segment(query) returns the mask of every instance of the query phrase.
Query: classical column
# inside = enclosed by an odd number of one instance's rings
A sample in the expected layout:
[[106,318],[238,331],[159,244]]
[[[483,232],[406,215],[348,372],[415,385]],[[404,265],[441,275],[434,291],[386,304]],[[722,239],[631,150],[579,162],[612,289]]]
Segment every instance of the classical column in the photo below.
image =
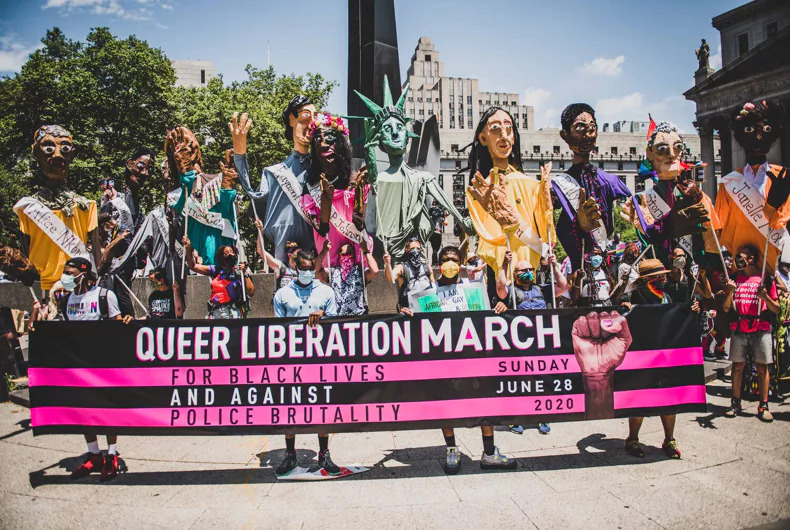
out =
[[726,175],[733,171],[732,148],[732,137],[731,130],[728,123],[719,125],[718,129],[720,140],[721,162],[721,175]]
[[714,201],[716,197],[717,185],[715,174],[715,158],[713,136],[713,129],[708,122],[698,122],[697,127],[699,133],[700,141],[701,160],[707,163],[704,169],[703,191]]

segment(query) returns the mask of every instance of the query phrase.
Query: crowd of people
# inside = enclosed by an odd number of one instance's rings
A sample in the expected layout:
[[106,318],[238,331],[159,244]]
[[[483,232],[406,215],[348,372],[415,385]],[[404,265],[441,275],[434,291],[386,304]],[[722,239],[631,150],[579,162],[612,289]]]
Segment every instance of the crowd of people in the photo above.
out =
[[[598,136],[594,109],[586,104],[570,104],[561,115],[561,136],[575,154],[570,169],[557,175],[543,165],[539,178],[523,174],[518,130],[507,110],[494,106],[484,113],[474,133],[469,160],[468,210],[457,211],[432,174],[409,167],[403,160],[409,133],[402,98],[393,103],[386,81],[382,106],[359,94],[373,115],[366,125],[365,164],[356,170],[347,123],[339,116],[318,110],[306,96],[295,96],[281,114],[284,133],[294,149],[283,162],[265,169],[256,190],[247,161],[247,137],[254,125],[246,114],[234,113],[228,125],[232,144],[217,174],[205,174],[198,141],[190,130],[180,125],[166,135],[162,167],[170,186],[165,204],[146,214],[139,204],[158,153],[145,147],[131,152],[122,176],[102,179],[99,204],[68,190],[68,168],[75,154],[72,136],[61,126],[42,126],[35,134],[32,149],[38,165],[38,191],[16,204],[24,252],[39,271],[44,297],[35,302],[29,329],[41,320],[132,320],[136,304],[150,319],[182,319],[187,305],[185,282],[190,273],[209,276],[211,289],[206,314],[209,319],[245,318],[253,303],[273,304],[275,317],[304,317],[312,327],[324,317],[366,315],[369,305],[367,286],[380,272],[397,287],[396,311],[408,318],[415,313],[414,294],[461,283],[480,282],[495,313],[556,307],[597,307],[681,303],[698,313],[705,357],[732,361],[732,401],[724,416],[740,416],[743,391],[757,388],[759,420],[772,422],[768,401],[775,389],[776,332],[789,317],[790,259],[780,258],[790,212],[790,181],[783,167],[768,165],[766,155],[781,131],[783,108],[774,101],[748,102],[732,112],[733,132],[747,154],[747,165],[721,184],[715,203],[701,190],[695,177],[699,169],[682,162],[686,144],[671,124],[651,122],[639,177],[653,185],[638,195],[590,160]],[[258,301],[250,267],[239,260],[238,185],[251,202],[258,234],[257,252],[277,283],[273,300]],[[72,476],[78,478],[99,470],[104,481],[118,474],[117,437],[107,436],[108,454],[102,457],[96,436],[85,435],[89,455]],[[768,232],[748,219],[727,185],[731,181],[744,186],[755,200],[762,199]],[[514,469],[516,461],[500,453],[494,442],[494,428],[483,426],[483,469]],[[615,203],[622,203],[622,216],[637,228],[638,240],[621,243],[614,233]],[[674,435],[675,415],[661,416],[664,433],[663,450],[669,458],[681,458]],[[445,428],[446,473],[457,473],[461,461],[453,430]],[[625,451],[636,458],[645,454],[638,437],[643,418],[630,418]],[[330,457],[327,432],[319,434],[318,465],[331,475],[341,471]],[[280,477],[297,467],[293,435],[286,437],[286,455],[275,471]],[[147,276],[153,288],[146,304],[130,289],[134,276]],[[453,217],[462,240],[458,246],[442,246],[442,235]],[[376,148],[388,155],[390,167],[383,171],[376,165]],[[558,242],[567,255],[561,262],[555,255]],[[550,426],[542,422],[538,431],[548,434]],[[523,426],[511,425],[512,433],[524,432]],[[561,211],[555,227],[554,209]]]

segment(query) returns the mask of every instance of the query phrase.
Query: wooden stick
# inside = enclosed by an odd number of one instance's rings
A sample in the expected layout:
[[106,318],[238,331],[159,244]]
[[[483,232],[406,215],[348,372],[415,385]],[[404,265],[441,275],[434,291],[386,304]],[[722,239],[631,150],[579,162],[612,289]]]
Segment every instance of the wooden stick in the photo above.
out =
[[34,302],[38,301],[38,297],[35,292],[32,286],[28,286],[31,294],[33,298]]
[[722,264],[725,277],[725,283],[729,282],[729,275],[727,269],[727,267],[722,254],[722,251],[716,231],[716,229],[711,226],[711,231],[714,237],[715,243],[719,252],[720,259]]
[[[184,214],[185,218],[184,231],[184,235],[188,238],[188,230],[187,232],[189,215],[188,212],[188,202],[185,201]],[[184,255],[182,259],[181,272],[181,278],[185,278],[185,272],[186,254],[188,248],[184,247]],[[189,197],[187,197],[187,201],[188,201]]]
[[764,257],[762,266],[761,279],[763,280],[765,279],[765,275],[767,262],[767,255],[769,248],[769,241],[768,237],[766,237],[766,241],[764,253]]
[[[259,237],[261,241],[261,249],[265,251],[265,241],[261,229],[256,226]],[[259,219],[256,208],[254,199],[250,198],[251,205],[252,207],[255,220],[258,221]],[[264,273],[269,273],[269,269],[268,262],[264,256],[263,261],[264,269]]]
[[[511,300],[512,309],[516,309],[515,280],[513,270],[514,265],[513,262],[513,257],[511,254],[511,259],[509,263],[509,270],[511,282],[510,296]],[[506,249],[509,253],[511,251],[510,238],[506,233]]]
[[[551,289],[552,293],[552,302],[551,307],[555,309],[556,303],[555,276],[554,275],[554,266],[552,263],[550,266]],[[553,254],[552,238],[551,231],[552,230],[548,230],[548,242],[550,249],[549,251]],[[556,261],[556,255],[555,258]]]
[[[236,244],[240,246],[240,238],[238,225],[237,208],[236,200],[234,198],[233,204],[234,226],[236,234]],[[243,300],[246,304],[247,299],[246,294],[246,276],[240,269],[241,275],[241,284]]]
[[134,301],[138,303],[148,317],[150,314],[146,307],[136,296],[132,291],[129,286],[127,286],[125,282],[117,275],[113,277],[118,280],[121,284],[128,292]]

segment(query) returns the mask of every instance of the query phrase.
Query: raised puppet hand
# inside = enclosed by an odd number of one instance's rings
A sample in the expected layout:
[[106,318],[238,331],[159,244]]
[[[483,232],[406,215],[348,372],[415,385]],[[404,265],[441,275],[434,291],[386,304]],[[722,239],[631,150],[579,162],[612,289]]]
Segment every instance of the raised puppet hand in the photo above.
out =
[[778,175],[774,175],[772,171],[767,172],[767,176],[771,181],[771,185],[766,199],[766,203],[775,209],[779,209],[787,200],[790,195],[790,177],[788,177],[786,168],[783,167]]
[[234,189],[238,181],[238,175],[232,157],[233,151],[229,149],[225,153],[225,162],[220,161],[219,164],[222,176],[222,189]]
[[702,203],[693,204],[684,208],[682,201],[676,201],[669,215],[669,227],[671,236],[675,238],[697,233],[701,233],[705,231],[704,223],[710,222],[710,217],[708,211]]
[[581,230],[588,233],[599,226],[601,218],[602,218],[599,206],[593,197],[587,197],[586,192],[583,188],[580,190],[579,201],[579,207],[577,213],[577,218],[578,224]]
[[572,340],[575,357],[581,369],[585,393],[585,419],[605,419],[614,417],[613,384],[614,370],[623,362],[626,352],[632,341],[632,337],[627,320],[616,311],[604,312],[592,312],[577,318],[572,329]]
[[172,159],[176,170],[181,174],[185,174],[193,170],[200,171],[202,167],[202,159],[198,142],[194,134],[184,126],[179,126],[168,132],[165,144],[165,151],[168,157]]
[[357,174],[352,185],[354,192],[354,197],[353,222],[355,227],[361,232],[364,228],[364,221],[366,209],[365,194],[365,186],[367,185],[369,176],[367,166],[363,166]]
[[232,116],[232,120],[227,124],[231,135],[234,153],[240,155],[246,154],[247,140],[247,136],[251,128],[253,121],[249,119],[247,113],[242,113],[240,121],[238,118],[239,114],[238,112],[234,112]]
[[541,178],[540,187],[540,203],[548,209],[546,211],[553,212],[551,206],[552,202],[551,197],[551,178],[552,162],[548,162],[540,167],[540,174]]
[[324,173],[320,173],[320,220],[321,224],[328,224],[331,216],[334,194],[334,188],[328,181]]
[[479,203],[488,214],[505,230],[518,227],[519,223],[519,219],[515,210],[508,201],[504,182],[500,178],[496,184],[494,184],[496,171],[493,168],[489,174],[489,181],[486,181],[479,172],[476,172],[471,185],[467,189],[472,199]]
[[703,193],[695,181],[690,170],[687,170],[682,173],[677,182],[677,189],[690,203],[695,204],[703,200]]

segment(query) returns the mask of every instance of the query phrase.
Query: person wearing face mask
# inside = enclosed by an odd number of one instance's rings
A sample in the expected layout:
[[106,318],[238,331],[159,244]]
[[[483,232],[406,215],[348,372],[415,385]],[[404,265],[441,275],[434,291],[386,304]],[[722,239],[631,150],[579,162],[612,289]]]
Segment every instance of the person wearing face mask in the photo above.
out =
[[466,263],[463,267],[466,270],[467,278],[470,282],[485,282],[485,270],[486,266],[485,262],[481,259],[473,252],[467,256]]
[[732,362],[732,395],[731,406],[723,413],[727,417],[734,417],[742,414],[741,395],[747,355],[751,356],[756,366],[759,393],[758,418],[766,423],[774,420],[768,406],[768,399],[770,379],[769,366],[773,364],[772,322],[779,311],[778,295],[775,281],[768,277],[763,280],[759,266],[759,251],[753,245],[742,245],[735,257],[736,272],[727,284],[724,311],[728,312],[734,309],[738,317],[731,325],[732,333],[730,349],[730,358]]
[[52,287],[50,291],[50,296],[48,300],[44,300],[44,305],[38,300],[34,301],[33,308],[28,323],[28,331],[35,331],[35,322],[42,321],[60,321],[64,320],[62,308],[70,293],[65,289],[60,281],[57,281]]
[[301,248],[298,242],[288,240],[285,244],[285,255],[287,260],[282,262],[265,250],[261,235],[263,228],[263,224],[260,219],[256,219],[255,224],[258,229],[259,236],[257,240],[256,250],[261,259],[265,261],[271,270],[275,275],[275,291],[290,284],[297,276],[295,258]]
[[[666,276],[668,272],[659,259],[643,259],[639,264],[639,275],[638,286],[631,296],[631,303],[624,302],[623,304],[630,309],[632,304],[669,304],[673,302],[670,296],[665,292]],[[674,459],[679,459],[681,455],[674,437],[674,430],[676,418],[675,414],[660,416],[664,432],[664,440],[662,448],[668,457]],[[641,459],[645,454],[639,442],[638,437],[644,417],[630,417],[629,422],[629,435],[625,443],[625,451],[630,455]],[[700,309],[699,302],[695,301],[691,306],[691,310],[699,313]]]
[[[517,262],[513,268],[514,283],[512,287],[515,288],[516,309],[521,310],[547,309],[548,305],[546,300],[551,300],[552,293],[551,284],[545,285],[537,285],[535,271],[529,261],[523,260]],[[511,294],[511,287],[508,283],[506,272],[509,268],[512,257],[512,252],[507,251],[504,257],[503,264],[497,275],[496,290],[499,299],[509,301]],[[559,266],[553,253],[549,253],[546,259],[547,265],[554,269],[555,285],[555,293],[558,297],[568,291],[569,285]]]
[[159,267],[152,270],[148,277],[152,285],[153,289],[148,299],[150,318],[154,320],[183,318],[183,307],[179,293],[179,287],[178,282],[170,283],[167,278],[166,269]]
[[[364,240],[359,246],[360,250],[366,261],[367,267],[364,271],[363,266],[356,259],[356,250],[354,244],[348,243],[341,246],[338,255],[338,263],[332,274],[330,282],[335,295],[338,316],[357,315],[368,314],[368,308],[365,290],[365,285],[371,282],[379,272],[378,265]],[[323,270],[323,261],[318,259],[316,274],[321,274]]]
[[[213,265],[196,264],[189,238],[184,235],[183,242],[188,267],[193,272],[211,277],[211,294],[208,304],[208,319],[245,318],[247,310],[245,296],[250,297],[254,296],[254,285],[250,277],[246,274],[247,268],[247,263],[238,264],[238,255],[234,246],[220,246],[216,251]],[[245,282],[243,290],[241,281]]]
[[[65,264],[60,282],[64,290],[72,291],[68,297],[63,299],[62,311],[65,321],[123,320],[126,324],[133,320],[131,316],[122,317],[115,294],[111,291],[96,285],[91,263],[85,258],[71,258]],[[84,434],[89,453],[85,460],[70,476],[74,479],[85,477],[95,471],[101,471],[100,482],[111,480],[118,474],[117,436],[107,434],[108,452],[105,458],[100,452],[96,434]]]
[[616,292],[612,292],[615,286],[614,277],[599,248],[595,248],[591,256],[585,257],[584,267],[575,273],[571,293],[575,304],[580,307],[590,307],[611,305],[611,299],[617,299],[619,292],[623,289],[623,285],[619,286]]
[[410,316],[414,313],[409,307],[409,295],[428,289],[435,283],[432,269],[427,267],[420,240],[413,236],[406,244],[403,263],[391,267],[391,257],[388,253],[383,256],[385,267],[385,275],[388,282],[397,283],[399,296],[398,301],[398,310]]
[[[296,257],[296,263],[298,274],[297,279],[275,293],[274,304],[274,313],[277,318],[294,317],[308,317],[308,326],[316,328],[321,318],[334,316],[338,315],[335,293],[331,288],[315,279],[316,255],[311,251],[299,251]],[[295,434],[285,435],[286,443],[286,454],[284,458],[275,470],[276,477],[286,476],[297,467],[298,462],[295,447]],[[318,465],[330,475],[337,475],[342,472],[341,468],[332,462],[328,448],[328,433],[318,433],[319,442]]]
[[[461,252],[459,248],[450,246],[442,249],[438,254],[438,262],[440,267],[441,275],[436,283],[439,287],[470,283],[467,279],[460,278],[461,260]],[[500,470],[504,469],[511,470],[517,468],[517,461],[501,454],[494,444],[494,426],[481,426],[482,437],[484,450],[480,463],[482,469]],[[444,469],[447,474],[456,474],[460,469],[461,462],[460,453],[456,443],[454,429],[450,428],[443,428],[442,433],[447,447]],[[495,314],[505,313],[507,307],[501,300],[494,308]]]
[[680,247],[676,247],[672,252],[672,267],[667,277],[665,287],[665,291],[675,303],[690,301],[691,295],[691,287],[688,283],[692,280],[686,273],[686,252]]

